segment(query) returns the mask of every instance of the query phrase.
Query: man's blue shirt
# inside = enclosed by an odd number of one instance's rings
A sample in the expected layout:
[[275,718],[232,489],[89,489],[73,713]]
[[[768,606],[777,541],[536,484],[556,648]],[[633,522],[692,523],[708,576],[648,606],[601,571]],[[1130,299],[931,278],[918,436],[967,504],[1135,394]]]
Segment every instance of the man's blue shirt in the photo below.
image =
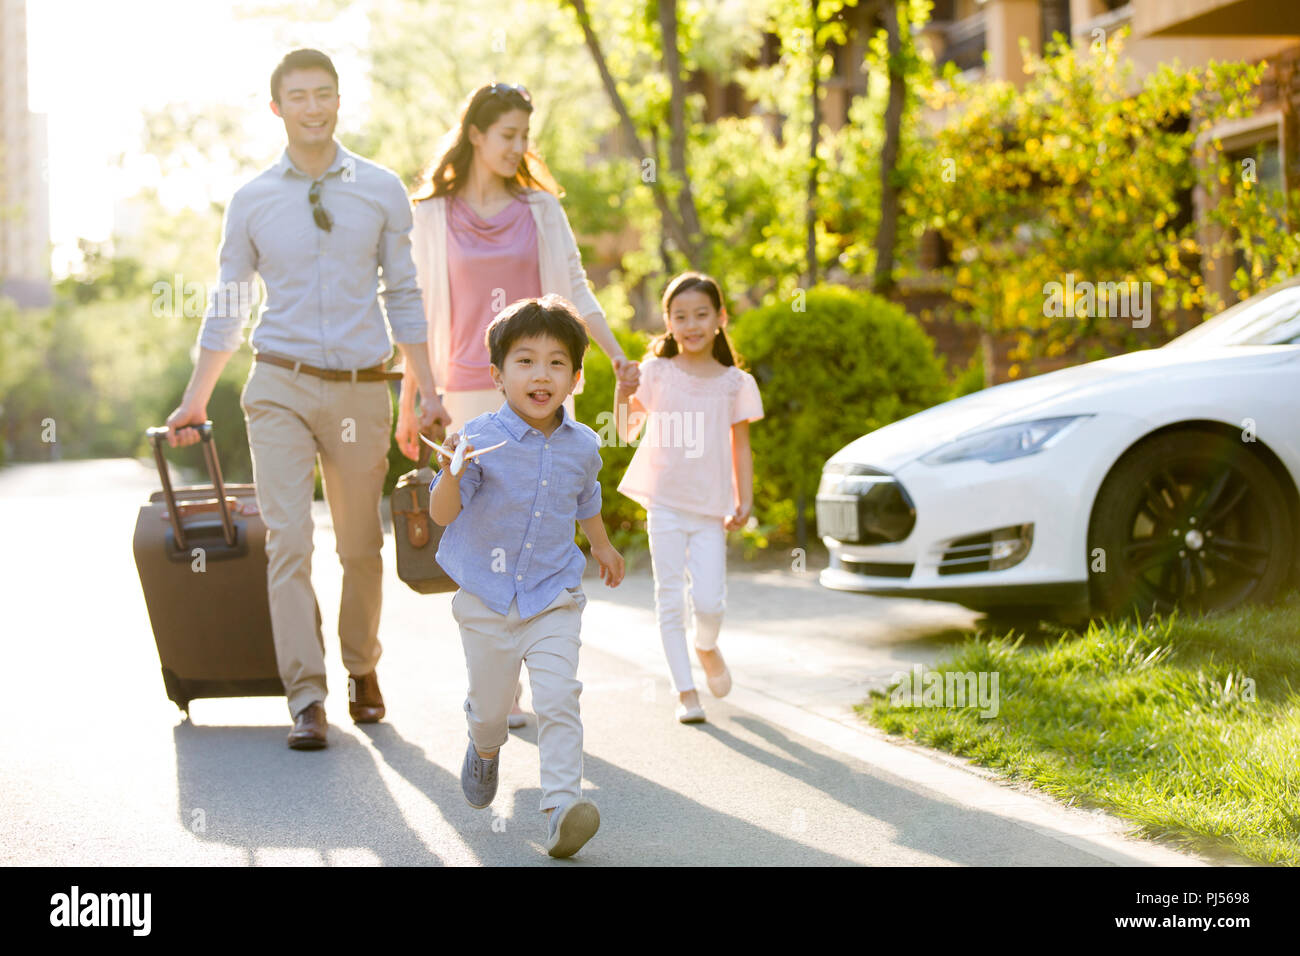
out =
[[[601,465],[599,436],[591,429],[569,417],[563,405],[559,410],[561,422],[548,438],[527,423],[504,401],[500,409],[471,420],[462,430],[476,449],[506,441],[505,446],[465,463],[460,482],[462,510],[444,532],[436,557],[441,567],[461,588],[474,594],[495,612],[505,615],[516,597],[520,618],[527,618],[546,608],[564,588],[579,587],[587,561],[574,541],[574,523],[601,514],[602,496],[598,477]],[[432,491],[443,476],[440,471],[429,487]]]

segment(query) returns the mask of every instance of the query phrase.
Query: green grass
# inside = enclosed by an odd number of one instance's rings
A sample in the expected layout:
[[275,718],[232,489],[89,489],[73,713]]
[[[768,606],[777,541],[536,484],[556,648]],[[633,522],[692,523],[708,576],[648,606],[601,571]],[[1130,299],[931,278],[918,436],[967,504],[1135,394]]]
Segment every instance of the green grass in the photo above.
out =
[[1201,852],[1229,851],[1265,864],[1300,865],[1300,653],[1300,592],[1293,592],[1275,606],[1246,608],[1221,615],[1091,624],[1085,632],[1056,631],[1048,637],[1010,634],[1000,637],[975,634],[932,670],[999,673],[1000,710],[995,718],[980,718],[978,708],[911,707],[892,704],[890,693],[875,693],[857,711],[883,730],[967,757],[1079,805],[1099,807],[1139,824],[1143,832]]

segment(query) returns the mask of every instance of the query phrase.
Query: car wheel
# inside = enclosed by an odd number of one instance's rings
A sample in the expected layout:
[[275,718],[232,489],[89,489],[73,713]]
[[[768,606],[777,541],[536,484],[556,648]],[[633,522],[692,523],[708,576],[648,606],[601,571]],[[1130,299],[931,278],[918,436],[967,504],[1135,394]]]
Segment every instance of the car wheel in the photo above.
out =
[[1188,431],[1158,435],[1125,455],[1106,478],[1095,500],[1089,531],[1090,592],[1096,612],[1108,614],[1167,612],[1176,607],[1199,612],[1226,610],[1249,600],[1267,600],[1287,578],[1292,560],[1294,530],[1282,487],[1267,467],[1232,438],[1212,433]]

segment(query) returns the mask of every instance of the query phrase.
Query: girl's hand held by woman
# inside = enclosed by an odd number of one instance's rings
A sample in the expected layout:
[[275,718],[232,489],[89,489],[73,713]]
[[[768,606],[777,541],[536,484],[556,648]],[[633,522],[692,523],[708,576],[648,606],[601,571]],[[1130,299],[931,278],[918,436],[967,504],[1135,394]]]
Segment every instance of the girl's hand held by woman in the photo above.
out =
[[621,357],[613,359],[613,366],[616,374],[618,386],[624,389],[629,395],[635,392],[639,384],[640,376],[639,363],[625,358]]

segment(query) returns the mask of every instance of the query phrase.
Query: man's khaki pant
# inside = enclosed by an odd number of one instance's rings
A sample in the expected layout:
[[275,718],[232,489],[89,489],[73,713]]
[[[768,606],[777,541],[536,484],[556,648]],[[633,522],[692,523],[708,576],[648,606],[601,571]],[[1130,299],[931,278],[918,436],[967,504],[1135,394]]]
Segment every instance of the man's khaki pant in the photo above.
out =
[[267,528],[268,594],[277,660],[292,717],[314,701],[324,702],[327,692],[321,619],[311,582],[313,470],[318,454],[343,574],[338,626],[343,662],[350,675],[365,676],[374,670],[382,650],[377,636],[380,617],[383,537],[380,507],[393,419],[387,382],[335,382],[256,362],[240,397],[247,425],[258,504]]

